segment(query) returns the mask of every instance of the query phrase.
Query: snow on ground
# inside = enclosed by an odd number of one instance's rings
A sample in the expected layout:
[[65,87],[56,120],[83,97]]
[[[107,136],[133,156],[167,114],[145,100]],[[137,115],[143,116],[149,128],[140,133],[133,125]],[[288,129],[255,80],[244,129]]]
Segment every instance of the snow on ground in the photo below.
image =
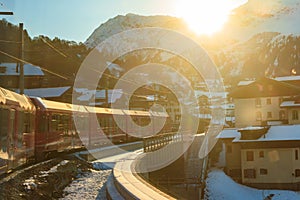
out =
[[26,191],[30,191],[36,189],[37,187],[37,183],[36,185],[35,180],[33,177],[29,177],[31,178],[25,180],[23,184],[24,188]]
[[77,178],[79,179],[74,180],[69,186],[64,189],[64,193],[65,193],[63,200],[72,200],[83,199],[87,200],[104,199],[105,195],[104,185],[106,182],[108,177],[111,173],[111,170],[102,170],[100,171],[92,170],[89,172],[84,173]]
[[260,190],[241,185],[235,182],[230,178],[221,170],[216,169],[209,172],[208,177],[206,181],[205,198],[207,200],[241,200],[239,199],[248,200],[252,200],[265,199],[269,194],[274,194],[272,200],[300,200],[300,194],[292,191],[278,190]]
[[48,176],[49,173],[53,173],[57,172],[57,169],[58,167],[66,165],[69,161],[68,160],[64,160],[62,161],[58,164],[52,167],[50,170],[46,171],[42,171],[39,173],[44,174],[39,177],[45,176]]

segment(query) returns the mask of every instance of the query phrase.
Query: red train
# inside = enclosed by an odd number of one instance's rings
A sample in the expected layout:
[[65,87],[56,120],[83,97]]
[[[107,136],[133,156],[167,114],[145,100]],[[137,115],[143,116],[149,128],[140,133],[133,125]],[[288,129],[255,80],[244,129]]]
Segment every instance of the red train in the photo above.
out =
[[[49,154],[55,152],[60,152],[80,148],[87,145],[91,148],[96,148],[103,144],[109,140],[114,143],[127,142],[139,139],[125,134],[133,128],[128,122],[130,117],[136,123],[140,125],[146,125],[150,122],[150,118],[168,118],[167,114],[154,112],[122,110],[92,107],[76,105],[46,100],[39,98],[28,98],[27,96],[18,94],[0,87],[0,174],[7,172],[29,162],[43,159]],[[118,121],[123,124],[122,127],[125,127],[126,131],[121,130],[115,122],[113,115],[118,117]],[[160,132],[168,131],[170,127],[167,123]],[[73,119],[76,118],[76,127]],[[99,131],[100,127],[104,132]],[[98,122],[101,123],[99,128]]]

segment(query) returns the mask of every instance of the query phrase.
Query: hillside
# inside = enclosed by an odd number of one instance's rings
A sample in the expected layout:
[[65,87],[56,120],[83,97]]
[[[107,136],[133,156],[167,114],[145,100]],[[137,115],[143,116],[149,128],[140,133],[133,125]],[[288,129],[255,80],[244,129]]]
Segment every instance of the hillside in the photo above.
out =
[[[236,9],[223,30],[213,37],[198,36],[188,31],[182,20],[173,17],[163,16],[142,16],[131,14],[117,16],[100,25],[86,41],[85,44],[89,47],[94,47],[112,35],[132,28],[153,27],[160,27],[175,30],[184,34],[196,41],[206,49],[211,57],[219,68],[224,78],[228,80],[247,78],[253,78],[263,76],[282,76],[289,75],[293,69],[299,72],[299,51],[300,38],[296,35],[300,34],[300,27],[296,24],[300,16],[300,2],[293,0],[268,0],[264,1],[254,0],[250,0],[249,2]],[[145,55],[147,58],[151,57],[158,62],[160,57],[164,57],[160,53],[156,52],[156,57]]]
[[[41,67],[42,69],[46,69],[45,72],[49,71],[54,73],[45,73],[49,82],[49,86],[62,85],[73,85],[73,79],[84,58],[88,53],[89,51],[84,44],[71,41],[62,40],[58,38],[51,39],[46,36],[41,36],[30,38],[26,30],[24,30],[24,56],[23,60],[25,61]],[[0,53],[0,62],[17,62],[20,57],[19,32],[18,26],[11,24],[4,19],[0,21],[0,42],[1,40],[0,50],[8,55]],[[64,80],[59,77],[65,77],[66,81],[58,83],[57,80]],[[54,76],[53,82],[51,81],[53,76]],[[58,74],[58,76],[53,74]]]

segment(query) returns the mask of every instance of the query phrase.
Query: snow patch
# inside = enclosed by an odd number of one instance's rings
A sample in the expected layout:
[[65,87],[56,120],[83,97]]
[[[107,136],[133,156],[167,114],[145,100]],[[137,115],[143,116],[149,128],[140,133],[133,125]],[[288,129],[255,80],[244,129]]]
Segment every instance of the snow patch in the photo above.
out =
[[48,174],[57,172],[57,170],[59,166],[63,166],[67,164],[69,161],[68,160],[64,160],[62,161],[58,164],[52,167],[50,170],[46,171],[42,171],[40,172],[42,175],[40,177],[48,176]]
[[206,180],[205,199],[208,200],[241,200],[239,199],[247,200],[251,200],[264,199],[268,196],[272,194],[274,195],[272,200],[300,200],[300,194],[292,191],[282,190],[261,190],[252,188],[239,184],[234,181],[229,177],[221,170],[215,169],[208,173],[208,177]]

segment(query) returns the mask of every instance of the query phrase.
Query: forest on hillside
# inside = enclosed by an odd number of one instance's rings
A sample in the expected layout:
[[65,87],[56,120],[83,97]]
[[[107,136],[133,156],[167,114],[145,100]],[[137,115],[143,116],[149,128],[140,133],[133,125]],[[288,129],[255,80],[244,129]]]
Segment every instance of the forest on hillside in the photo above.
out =
[[[30,38],[26,30],[23,30],[24,46],[24,55],[23,60],[29,63],[39,66],[47,72],[48,71],[52,73],[44,73],[50,77],[56,74],[64,77],[69,81],[63,80],[66,81],[66,85],[70,85],[73,81],[76,74],[82,62],[90,50],[82,43],[77,43],[73,41],[69,41],[57,38],[51,39],[49,37],[41,35],[33,38]],[[17,62],[21,58],[20,51],[20,31],[19,27],[8,22],[4,18],[0,22],[0,63],[7,62]],[[51,83],[51,79],[49,79],[49,85],[55,85],[55,83]]]

